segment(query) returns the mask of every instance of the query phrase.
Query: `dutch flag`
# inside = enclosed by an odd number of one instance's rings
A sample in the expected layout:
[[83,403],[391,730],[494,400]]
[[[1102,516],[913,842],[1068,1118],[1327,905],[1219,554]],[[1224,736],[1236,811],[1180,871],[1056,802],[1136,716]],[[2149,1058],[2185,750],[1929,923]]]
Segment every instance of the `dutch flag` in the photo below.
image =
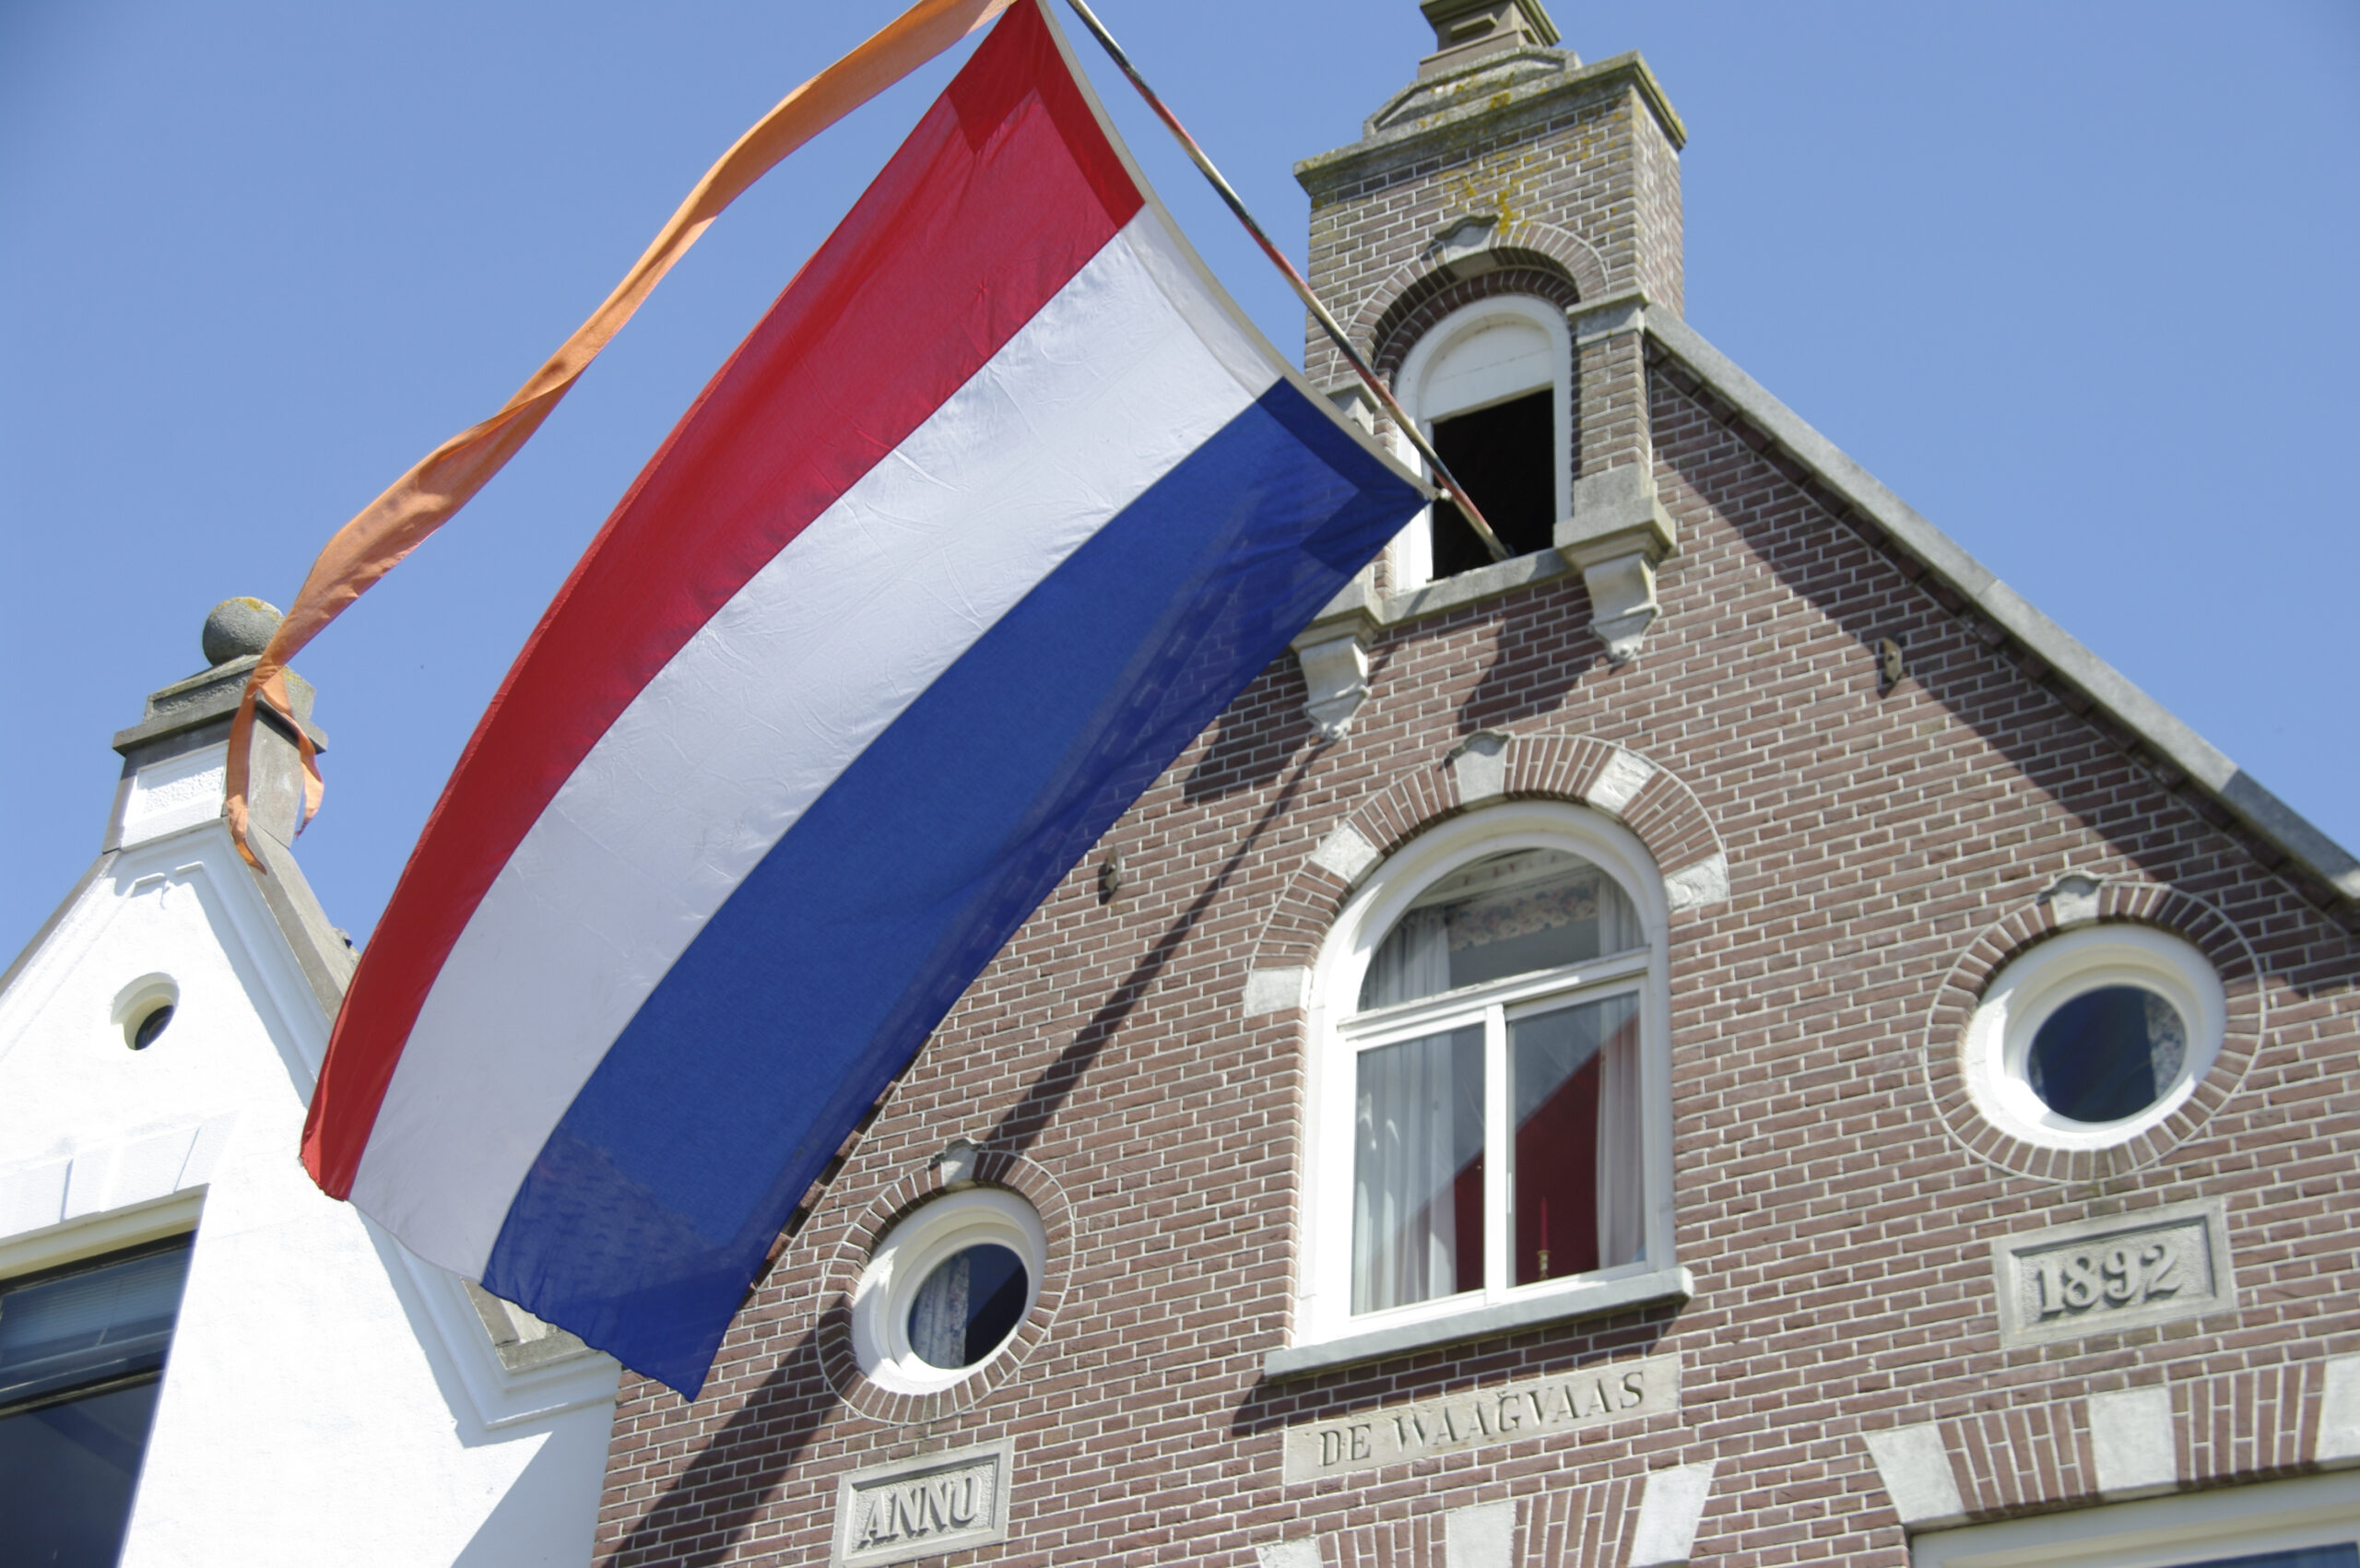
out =
[[1036,0],[1009,9],[856,207],[707,387],[633,485],[547,612],[471,739],[401,878],[344,1003],[305,1132],[303,1161],[326,1192],[349,1198],[411,1248],[693,1397],[756,1268],[812,1179],[984,966],[1094,840],[1426,501],[1416,481],[1329,408],[1238,314],[1154,201]]

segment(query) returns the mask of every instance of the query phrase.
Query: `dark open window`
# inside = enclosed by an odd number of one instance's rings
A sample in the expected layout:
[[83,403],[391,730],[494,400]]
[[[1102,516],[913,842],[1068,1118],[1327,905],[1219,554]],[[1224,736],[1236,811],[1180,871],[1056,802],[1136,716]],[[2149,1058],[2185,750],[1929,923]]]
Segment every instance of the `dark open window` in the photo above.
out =
[[[1555,518],[1555,395],[1545,389],[1477,410],[1435,421],[1433,433],[1434,447],[1456,477],[1465,486],[1512,555],[1524,555],[1551,548]],[[1434,508],[1434,576],[1439,579],[1490,563],[1490,555],[1457,507],[1446,501]]]
[[183,1237],[0,1282],[0,1512],[6,1560],[57,1568],[109,1568],[119,1557],[187,1270],[188,1237]]

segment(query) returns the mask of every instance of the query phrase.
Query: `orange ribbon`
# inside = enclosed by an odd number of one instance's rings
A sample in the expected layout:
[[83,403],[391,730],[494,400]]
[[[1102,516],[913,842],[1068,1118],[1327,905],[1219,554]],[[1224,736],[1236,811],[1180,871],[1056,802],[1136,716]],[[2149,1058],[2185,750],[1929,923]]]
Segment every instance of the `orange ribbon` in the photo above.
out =
[[713,166],[612,293],[497,413],[438,446],[340,529],[322,551],[249,678],[229,737],[224,814],[240,852],[259,871],[262,867],[247,843],[250,758],[257,698],[267,702],[296,737],[304,765],[304,812],[298,831],[318,809],[324,789],[313,744],[293,715],[283,678],[289,661],[324,627],[461,509],[519,450],[667,272],[721,212],[756,180],[824,129],[998,16],[1014,0],[921,0],[840,60],[788,94]]

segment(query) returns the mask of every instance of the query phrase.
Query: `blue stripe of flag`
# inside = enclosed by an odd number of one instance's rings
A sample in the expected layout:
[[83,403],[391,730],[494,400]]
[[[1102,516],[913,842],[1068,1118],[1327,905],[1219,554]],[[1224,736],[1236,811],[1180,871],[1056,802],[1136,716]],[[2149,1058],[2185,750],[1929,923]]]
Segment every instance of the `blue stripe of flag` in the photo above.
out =
[[[1417,510],[1423,500],[1283,380],[1105,525],[980,639],[852,764],[737,889],[637,1013],[560,1123],[511,1207],[483,1283],[690,1397],[701,1385],[754,1269],[808,1184],[970,984],[1087,849]],[[699,1129],[684,1146],[668,1128]]]

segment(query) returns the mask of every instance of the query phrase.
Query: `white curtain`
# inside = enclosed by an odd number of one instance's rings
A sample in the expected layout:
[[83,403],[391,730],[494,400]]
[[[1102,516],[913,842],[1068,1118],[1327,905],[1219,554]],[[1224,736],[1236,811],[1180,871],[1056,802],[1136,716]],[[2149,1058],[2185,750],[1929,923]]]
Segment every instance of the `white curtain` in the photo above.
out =
[[1599,1267],[1610,1267],[1636,1260],[1645,1254],[1638,1013],[1634,998],[1621,998],[1620,1021],[1601,1046],[1596,1182]]
[[1435,906],[1410,911],[1396,925],[1376,951],[1363,983],[1359,1006],[1363,1010],[1437,994],[1450,987],[1450,953],[1445,908]]
[[953,1371],[967,1364],[966,1340],[969,1319],[970,1277],[970,1253],[963,1251],[937,1267],[922,1285],[914,1303],[908,1326],[912,1350],[927,1365]]
[[[1459,1170],[1481,1155],[1482,1029],[1478,1025],[1363,1052],[1358,1060],[1356,1151],[1353,1198],[1352,1311],[1362,1313],[1422,1301],[1456,1291],[1459,1256],[1455,1185]],[[1481,1236],[1466,1238],[1467,1246],[1481,1248]]]
[[[1532,850],[1491,857],[1438,883],[1436,892],[1461,887],[1464,896],[1442,898],[1408,912],[1386,936],[1372,960],[1358,1004],[1363,1009],[1403,1002],[1450,989],[1641,949],[1647,940],[1635,908],[1618,884],[1599,868],[1563,852]],[[1498,886],[1480,885],[1487,875],[1510,879]]]
[[1645,946],[1647,940],[1637,910],[1622,888],[1602,871],[1595,872],[1597,889],[1599,954],[1609,955],[1629,951]]

